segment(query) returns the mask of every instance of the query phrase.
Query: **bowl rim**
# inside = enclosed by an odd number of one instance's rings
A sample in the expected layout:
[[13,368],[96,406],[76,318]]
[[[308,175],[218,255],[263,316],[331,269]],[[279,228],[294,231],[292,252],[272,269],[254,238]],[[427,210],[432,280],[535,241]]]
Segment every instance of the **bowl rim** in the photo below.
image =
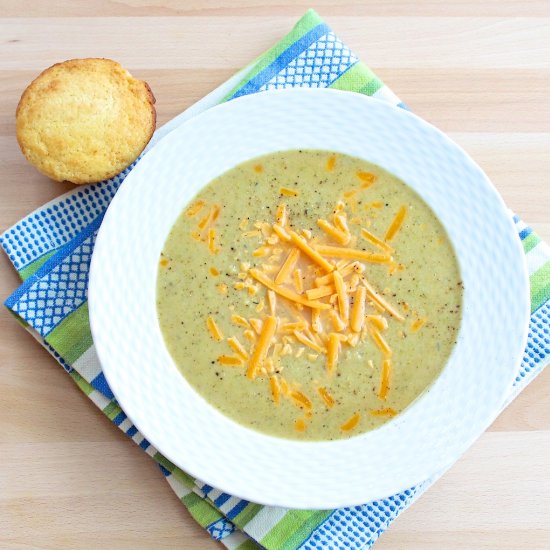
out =
[[[497,415],[514,378],[527,339],[529,312],[529,284],[524,255],[507,208],[488,178],[463,150],[438,130],[412,113],[364,95],[327,89],[294,89],[263,92],[218,105],[194,117],[169,134],[144,156],[124,181],[108,209],[97,237],[90,270],[89,297],[90,325],[97,353],[112,391],[129,417],[149,441],[170,460],[193,476],[227,493],[262,504],[301,508],[329,508],[352,505],[383,497],[421,482],[449,465],[478,437]],[[358,445],[358,441],[387,439],[398,443],[397,437],[407,435],[412,426],[420,427],[418,415],[413,414],[429,397],[439,393],[451,401],[452,396],[440,388],[463,340],[463,330],[443,372],[433,385],[400,415],[380,428],[346,440],[311,442],[285,440],[256,432],[237,424],[212,407],[178,374],[183,381],[179,386],[190,403],[185,405],[186,415],[192,406],[199,407],[211,424],[206,429],[190,428],[181,422],[181,413],[162,402],[169,390],[166,383],[153,380],[156,372],[144,365],[141,373],[132,366],[131,376],[145,377],[151,384],[143,389],[122,370],[130,367],[123,361],[125,353],[132,353],[129,347],[138,345],[131,334],[133,328],[140,334],[137,320],[131,327],[115,326],[125,343],[117,346],[112,337],[112,318],[120,322],[122,307],[126,314],[150,312],[150,304],[143,309],[124,303],[129,291],[121,286],[135,283],[136,279],[121,278],[123,263],[133,260],[130,254],[132,237],[131,229],[152,230],[151,222],[140,219],[139,206],[143,207],[145,198],[167,202],[178,196],[173,189],[163,197],[143,183],[154,174],[167,185],[168,169],[159,170],[159,165],[177,164],[177,158],[208,144],[215,151],[239,129],[253,131],[259,120],[267,119],[286,137],[263,135],[274,151],[293,148],[281,146],[289,139],[280,123],[291,124],[290,114],[300,113],[305,119],[319,121],[331,106],[349,127],[357,110],[372,124],[390,123],[394,132],[399,131],[400,160],[417,151],[413,142],[420,137],[430,146],[439,147],[454,170],[463,170],[483,191],[484,213],[489,212],[501,233],[495,233],[507,255],[500,251],[492,260],[514,277],[515,304],[505,311],[514,326],[503,328],[499,337],[508,354],[508,361],[498,371],[500,377],[490,389],[490,406],[480,404],[480,417],[464,415],[474,422],[466,437],[462,432],[461,444],[448,452],[425,434],[425,444],[433,444],[437,459],[424,468],[417,463],[428,456],[420,445],[415,450],[419,456],[412,460],[415,473],[408,477],[401,472],[402,482],[380,484],[373,491],[360,482],[365,476],[374,484],[373,466],[367,473],[364,459],[357,459],[358,452],[365,452],[370,445]],[[302,453],[310,458],[321,452],[328,456],[326,468],[316,468],[327,475],[328,467],[344,467],[346,457],[352,461],[353,475],[326,480],[331,486],[330,491],[311,489],[311,476],[302,484],[300,476],[308,475],[303,466],[288,464],[292,484],[307,486],[308,492],[301,497],[298,490],[283,489],[273,476],[266,486],[266,476],[259,471],[243,472],[239,462],[232,460],[230,465],[222,464],[216,454],[242,449],[242,454],[259,445],[267,453],[274,453],[278,447],[293,448],[293,457]],[[143,352],[143,360],[171,362],[170,368],[176,369],[157,327],[148,326],[150,343],[155,342],[155,353]],[[168,443],[175,430],[166,428],[175,418],[192,449]],[[212,178],[207,175],[224,173],[225,169],[210,166],[201,177],[205,186]],[[410,184],[432,206],[410,180],[386,165],[375,162]],[[328,128],[336,127],[336,123],[325,118],[322,123]],[[468,311],[468,300],[467,286],[463,297],[464,309]],[[496,301],[496,289],[486,289]],[[145,406],[152,421],[139,410]],[[434,159],[434,166],[441,167],[442,159]],[[202,188],[202,184],[191,193],[190,199]],[[254,149],[248,141],[243,151]],[[465,263],[457,252],[461,270]],[[179,213],[188,201],[180,201]],[[455,235],[449,234],[456,251]],[[446,220],[437,215],[447,231]],[[304,124],[293,129],[305,132]],[[113,250],[121,256],[113,261]],[[158,207],[152,216],[158,221]],[[173,225],[164,221],[164,229]],[[155,245],[147,241],[147,250]],[[506,263],[511,257],[515,263]]]

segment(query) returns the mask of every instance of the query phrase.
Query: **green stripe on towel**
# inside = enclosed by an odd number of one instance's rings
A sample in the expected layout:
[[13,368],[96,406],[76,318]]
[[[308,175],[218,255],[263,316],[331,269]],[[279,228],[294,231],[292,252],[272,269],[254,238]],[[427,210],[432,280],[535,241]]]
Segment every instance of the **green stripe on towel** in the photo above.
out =
[[536,233],[532,232],[531,234],[522,241],[523,249],[526,254],[532,250],[537,244],[541,242],[541,239]]
[[80,356],[91,347],[93,343],[89,323],[88,305],[86,301],[77,309],[70,314],[46,336],[45,341],[55,349],[63,358],[68,363],[72,365]]
[[550,294],[550,262],[546,262],[541,268],[531,275],[530,281],[531,285],[531,311],[533,312],[540,307],[543,303],[547,301]]
[[331,511],[292,510],[287,513],[269,532],[261,541],[261,544],[267,548],[286,550],[293,550],[298,547],[303,540],[311,533],[314,528],[325,520],[330,515]]
[[380,89],[383,85],[382,81],[375,76],[363,63],[358,62],[349,69],[330,85],[330,88],[346,91],[361,93],[365,95],[371,95]]

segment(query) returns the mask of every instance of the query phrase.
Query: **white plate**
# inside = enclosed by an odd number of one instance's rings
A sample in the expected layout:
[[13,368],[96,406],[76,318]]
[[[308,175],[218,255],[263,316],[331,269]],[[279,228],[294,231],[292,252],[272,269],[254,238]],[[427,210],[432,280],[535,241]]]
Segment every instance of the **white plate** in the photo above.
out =
[[[94,342],[109,384],[123,409],[148,440],[171,461],[194,476],[223,491],[258,503],[300,508],[328,508],[357,504],[393,494],[418,483],[449,465],[478,437],[498,413],[516,372],[526,340],[529,313],[528,278],[521,245],[503,201],[480,168],[445,135],[409,112],[361,95],[330,90],[297,90],[253,94],[212,108],[170,133],[129,174],[109,207],[96,241],[89,286],[90,318]],[[463,318],[458,342],[444,371],[432,388],[396,419],[377,430],[345,440],[330,442],[299,442],[270,437],[243,427],[218,412],[196,393],[178,371],[164,345],[156,315],[155,288],[159,254],[172,224],[192,197],[211,180],[241,162],[272,151],[300,148],[323,149],[360,157],[381,166],[406,181],[431,206],[447,230],[458,256],[465,288]]]

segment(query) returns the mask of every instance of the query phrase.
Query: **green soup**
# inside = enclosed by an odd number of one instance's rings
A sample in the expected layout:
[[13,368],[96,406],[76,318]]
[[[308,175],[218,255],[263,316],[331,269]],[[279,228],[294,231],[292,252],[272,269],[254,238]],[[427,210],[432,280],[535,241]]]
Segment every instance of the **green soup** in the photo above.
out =
[[376,428],[400,413],[430,386],[442,370],[455,344],[461,319],[462,287],[457,260],[444,228],[424,201],[402,181],[375,165],[353,157],[322,151],[296,150],[273,153],[236,166],[207,185],[179,217],[166,240],[159,263],[157,287],[158,318],[166,346],[185,378],[211,405],[244,426],[279,437],[306,440],[330,440],[349,437]]

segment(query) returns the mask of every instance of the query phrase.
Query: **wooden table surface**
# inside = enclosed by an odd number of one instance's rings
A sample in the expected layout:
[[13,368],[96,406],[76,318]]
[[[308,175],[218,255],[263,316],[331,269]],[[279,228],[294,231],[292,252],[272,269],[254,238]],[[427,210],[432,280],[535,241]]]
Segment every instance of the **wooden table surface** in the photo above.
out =
[[[546,0],[397,0],[387,1],[319,0],[315,7],[334,29],[417,113],[448,133],[485,169],[510,206],[550,241],[550,2]],[[107,545],[117,548],[215,548],[216,544],[196,525],[168,487],[155,464],[101,415],[42,348],[3,309],[0,315],[0,546],[8,548],[92,548]],[[0,230],[7,228],[36,207],[70,188],[43,178],[21,156],[14,135],[14,111],[22,90],[41,69],[63,59],[89,56],[114,58],[150,84],[157,98],[159,125],[186,108],[284,35],[310,4],[305,0],[57,0],[53,2],[1,0],[0,18]],[[550,549],[550,367],[508,408],[456,465],[418,502],[403,514],[377,544],[377,549]],[[0,298],[5,299],[19,283],[5,255],[0,256]]]

